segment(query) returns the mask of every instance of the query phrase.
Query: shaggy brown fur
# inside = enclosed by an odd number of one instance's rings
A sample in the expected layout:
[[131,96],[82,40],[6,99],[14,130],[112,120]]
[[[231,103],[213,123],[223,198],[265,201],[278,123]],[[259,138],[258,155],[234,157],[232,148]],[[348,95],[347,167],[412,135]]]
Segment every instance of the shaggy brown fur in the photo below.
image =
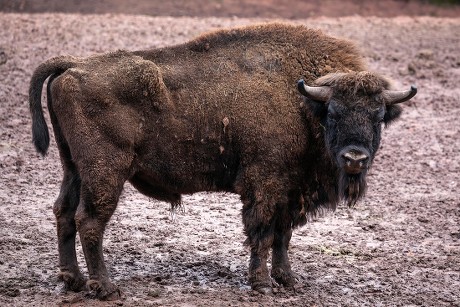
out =
[[[269,24],[219,31],[203,35],[188,43],[160,49],[134,52],[119,51],[87,58],[58,57],[41,64],[34,73],[30,87],[33,141],[38,151],[45,155],[49,144],[48,130],[43,115],[40,100],[41,88],[47,77],[51,76],[48,86],[48,106],[64,171],[61,193],[54,206],[57,221],[61,276],[69,290],[80,290],[85,283],[75,257],[75,235],[79,232],[89,272],[88,287],[100,298],[107,299],[118,295],[118,290],[110,281],[102,257],[102,238],[105,227],[116,207],[124,182],[128,181],[141,192],[151,197],[169,202],[174,206],[180,205],[181,195],[201,191],[226,191],[241,194],[244,229],[251,252],[249,279],[254,289],[264,292],[271,290],[271,281],[266,262],[272,247],[272,278],[285,285],[295,284],[295,274],[291,271],[287,251],[293,228],[305,223],[308,214],[322,207],[334,207],[341,199],[361,197],[352,184],[340,182],[340,167],[331,153],[324,118],[324,104],[309,100],[302,106],[296,87],[297,80],[303,78],[309,84],[328,85],[334,88],[335,98],[347,101],[339,107],[352,109],[358,100],[363,108],[384,107],[384,102],[373,100],[372,107],[365,103],[390,85],[385,79],[367,72],[362,57],[352,43],[327,36],[319,31],[299,26]],[[346,177],[348,182],[359,179]]]

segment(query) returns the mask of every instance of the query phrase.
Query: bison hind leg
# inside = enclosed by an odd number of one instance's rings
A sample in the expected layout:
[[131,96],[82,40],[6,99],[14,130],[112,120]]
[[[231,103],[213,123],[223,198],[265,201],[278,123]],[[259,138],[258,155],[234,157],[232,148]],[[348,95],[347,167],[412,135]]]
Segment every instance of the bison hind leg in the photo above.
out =
[[54,75],[50,77],[47,88],[47,101],[56,141],[60,155],[64,173],[63,179],[61,183],[60,193],[53,206],[53,210],[56,220],[60,272],[58,275],[58,280],[63,281],[66,290],[76,291],[77,292],[83,290],[86,283],[86,281],[78,266],[75,247],[77,231],[75,221],[75,214],[80,201],[81,178],[73,159],[68,143],[63,134],[55,113],[52,99],[51,86],[58,75]]
[[[58,275],[58,279],[64,282],[65,290],[79,291],[83,290],[86,280],[80,270],[77,261],[75,245],[77,231],[75,221],[75,214],[79,204],[80,184],[80,177],[74,166],[71,162],[67,161],[64,164],[64,178],[61,185],[61,190],[58,199],[55,201],[53,209],[56,219],[58,240],[59,262],[60,272]],[[61,149],[62,157],[66,151]],[[60,147],[64,147],[61,143]]]

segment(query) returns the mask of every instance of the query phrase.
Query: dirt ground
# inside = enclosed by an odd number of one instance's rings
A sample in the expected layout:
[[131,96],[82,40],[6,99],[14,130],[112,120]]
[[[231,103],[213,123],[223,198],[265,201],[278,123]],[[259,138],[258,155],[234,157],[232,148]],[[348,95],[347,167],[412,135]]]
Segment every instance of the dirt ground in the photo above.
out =
[[[384,131],[382,146],[369,176],[367,197],[351,210],[342,206],[334,213],[330,212],[294,232],[290,250],[293,269],[302,276],[295,289],[281,289],[270,297],[252,292],[247,283],[248,250],[244,247],[239,197],[231,194],[200,193],[184,197],[186,211],[171,222],[168,204],[148,199],[126,185],[122,198],[105,234],[105,256],[110,275],[123,291],[122,300],[113,302],[93,301],[80,293],[64,292],[56,277],[58,270],[57,243],[52,205],[59,192],[61,173],[56,145],[52,142],[48,157],[40,158],[31,143],[28,103],[28,83],[33,70],[41,61],[59,54],[87,55],[121,48],[131,50],[160,47],[182,42],[211,29],[271,21],[272,19],[208,17],[154,17],[113,14],[89,15],[52,13],[2,13],[0,18],[0,306],[7,306],[150,306],[460,306],[460,126],[458,122],[460,115],[460,19],[424,17],[373,18],[369,17],[314,18],[285,21],[321,29],[330,34],[355,40],[362,49],[372,68],[394,79],[398,88],[405,89],[416,83],[420,92],[404,109],[402,119]],[[77,242],[79,262],[84,267],[83,255]]]

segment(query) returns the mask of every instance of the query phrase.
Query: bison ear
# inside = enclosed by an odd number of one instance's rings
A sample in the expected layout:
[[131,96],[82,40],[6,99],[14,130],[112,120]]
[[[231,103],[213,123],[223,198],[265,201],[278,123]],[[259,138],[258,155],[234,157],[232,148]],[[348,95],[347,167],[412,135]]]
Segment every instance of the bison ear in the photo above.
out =
[[401,115],[402,111],[402,108],[398,105],[387,105],[383,121],[385,125],[386,126],[387,126],[392,122],[397,119]]
[[304,96],[311,99],[316,101],[327,102],[330,98],[332,95],[332,90],[333,89],[328,86],[321,86],[315,87],[307,86],[304,81],[303,79],[299,80],[297,85],[298,87],[299,92]]

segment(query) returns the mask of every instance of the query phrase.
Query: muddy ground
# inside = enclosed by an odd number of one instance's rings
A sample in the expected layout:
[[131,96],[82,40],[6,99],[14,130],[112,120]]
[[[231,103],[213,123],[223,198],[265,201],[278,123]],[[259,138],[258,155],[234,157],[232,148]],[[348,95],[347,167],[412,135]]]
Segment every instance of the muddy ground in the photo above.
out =
[[[362,49],[372,68],[394,79],[398,88],[404,89],[416,83],[420,92],[404,109],[402,119],[384,131],[382,146],[368,179],[369,186],[367,197],[351,210],[342,206],[334,213],[330,212],[294,232],[290,250],[293,269],[302,277],[295,289],[280,289],[274,296],[263,296],[251,291],[247,283],[248,250],[241,244],[244,240],[240,215],[241,203],[236,195],[201,193],[184,197],[186,211],[171,222],[168,204],[148,199],[126,185],[122,198],[105,234],[105,257],[111,276],[123,292],[122,300],[108,303],[91,300],[80,294],[64,292],[56,277],[58,270],[57,246],[52,205],[58,194],[61,172],[56,146],[52,141],[48,157],[41,159],[32,147],[27,97],[29,79],[34,68],[45,59],[60,54],[87,55],[121,48],[130,50],[159,47],[179,43],[211,29],[269,21],[264,19],[128,16],[130,15],[22,14],[0,13],[0,306],[74,305],[89,306],[377,306],[460,306],[460,126],[458,122],[460,115],[460,19],[423,17],[371,18],[367,17],[319,18],[289,22],[323,29],[327,33],[355,40]],[[78,244],[79,261],[84,266],[83,256]]]

